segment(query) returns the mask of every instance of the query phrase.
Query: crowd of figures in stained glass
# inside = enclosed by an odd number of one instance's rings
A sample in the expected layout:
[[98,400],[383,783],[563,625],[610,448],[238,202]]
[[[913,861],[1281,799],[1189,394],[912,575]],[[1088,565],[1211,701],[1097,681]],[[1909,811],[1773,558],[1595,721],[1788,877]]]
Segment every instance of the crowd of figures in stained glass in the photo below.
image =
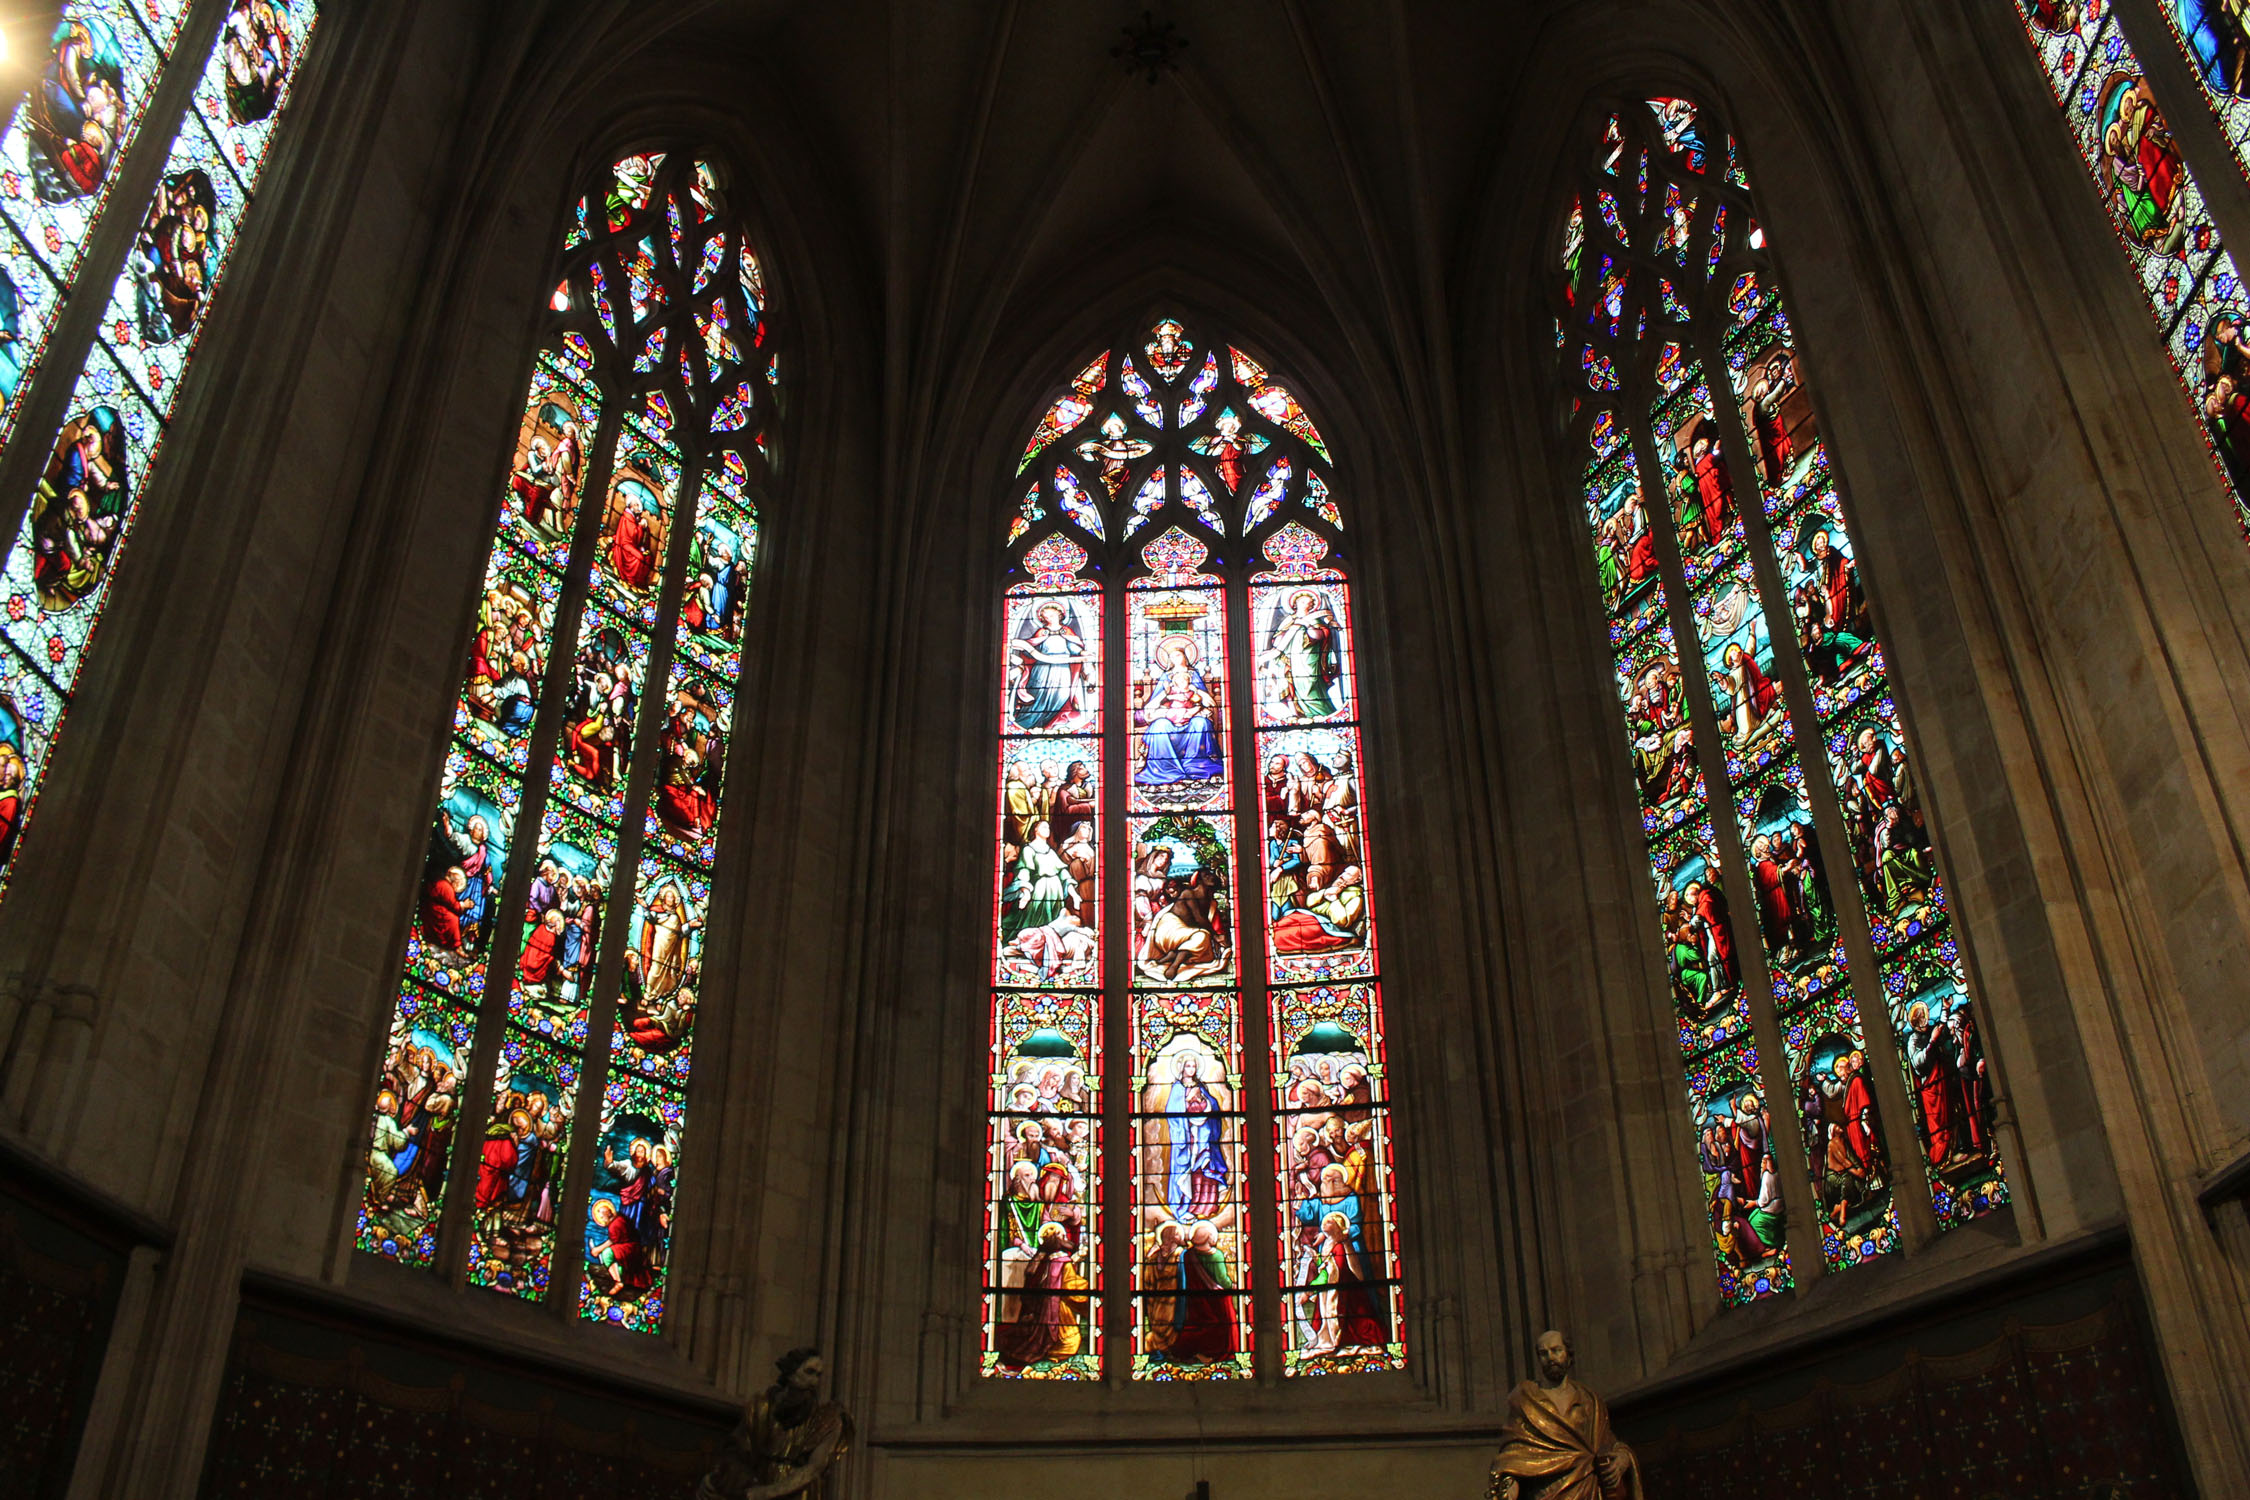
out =
[[[1166,315],[1090,361],[1065,381],[1021,452],[1000,633],[983,1371],[1002,1378],[1095,1379],[1113,1358],[1138,1379],[1222,1379],[1254,1372],[1253,1282],[1278,1278],[1283,1371],[1303,1375],[1398,1368],[1404,1359],[1390,1122],[1361,780],[1360,699],[1339,505],[1327,445],[1295,395],[1241,348]],[[1249,1099],[1264,1090],[1272,1101],[1274,1139],[1253,1139]],[[1104,1139],[1122,1131],[1126,1184],[1104,1182]],[[1271,1233],[1253,1219],[1261,1172],[1275,1195]],[[1125,1088],[1104,1093],[1105,1070],[1122,1067]]]
[[[0,135],[0,453],[12,447],[31,391],[66,388],[61,425],[30,496],[13,496],[12,535],[0,579],[0,886],[13,877],[18,846],[49,775],[51,760],[202,329],[208,304],[221,285],[315,25],[314,0],[115,0],[63,4],[26,95]],[[54,345],[61,309],[89,296],[103,303],[91,341],[64,350]],[[158,156],[156,186],[146,204],[111,202],[124,163]],[[178,104],[151,114],[160,84],[177,68],[194,75]],[[179,55],[183,37],[208,38],[206,50]]]
[[[2197,412],[2213,460],[2234,501],[2236,523],[2250,535],[2250,298],[2157,94],[2109,0],[2016,0],[2020,18],[2186,394]],[[2250,14],[2238,0],[2161,0],[2160,8],[2231,148],[2232,163],[2207,164],[2242,172],[2250,157]]]
[[690,1060],[746,610],[778,377],[763,272],[717,166],[678,151],[624,157],[574,207],[542,347],[520,412],[425,849],[414,883],[399,996],[378,1087],[357,1240],[363,1250],[532,1301],[570,1295],[584,1318],[648,1332],[661,1326],[686,1127]]
[[[1901,1250],[1900,1194],[1925,1194],[1941,1228],[1965,1223],[2008,1202],[1981,1029],[1917,777],[1846,515],[1844,489],[1822,434],[1736,142],[1710,112],[1683,98],[1626,101],[1595,121],[1563,232],[1554,322],[1567,418],[1633,772],[1719,1286],[1725,1303],[1745,1303]],[[1788,1198],[1800,1192],[1818,1235],[1788,1244]],[[1909,1120],[1886,1118],[1884,1095],[1904,1101]],[[1876,1074],[1897,1067],[1901,1092]]]

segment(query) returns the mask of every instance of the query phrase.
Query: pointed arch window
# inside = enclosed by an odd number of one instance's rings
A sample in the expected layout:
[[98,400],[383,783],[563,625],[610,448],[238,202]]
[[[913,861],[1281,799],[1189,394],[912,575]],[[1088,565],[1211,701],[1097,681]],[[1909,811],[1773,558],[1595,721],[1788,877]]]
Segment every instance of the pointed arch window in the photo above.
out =
[[361,1250],[534,1302],[568,1297],[583,1318],[653,1332],[663,1320],[673,1206],[681,1186],[692,1044],[750,584],[780,373],[762,269],[723,171],[711,158],[681,149],[622,157],[575,204],[542,346],[519,414],[424,855],[413,885],[402,976],[374,1104],[371,1146],[356,1235]]
[[[44,790],[57,744],[205,324],[205,312],[222,285],[316,25],[315,0],[75,0],[62,5],[26,96],[0,134],[0,457],[52,435],[30,494],[6,497],[16,507],[0,516],[13,535],[0,571],[0,891],[12,879],[22,838]],[[123,182],[154,181],[146,197],[120,203],[116,189]],[[64,312],[95,298],[99,319],[64,322]]]
[[[1901,1250],[1900,1195],[1919,1194],[1943,1229],[1968,1222],[2008,1202],[1981,1029],[1910,746],[1850,528],[1844,483],[1825,441],[1736,141],[1711,112],[1684,98],[1622,101],[1586,143],[1552,287],[1560,381],[1642,820],[1657,930],[1667,963],[1682,1070],[1710,1215],[1714,1268],[1724,1302],[1745,1303]],[[1906,1101],[1905,1119],[1882,1110],[1883,1095]],[[1876,1071],[1885,1067],[1905,1082],[1895,1093]],[[1791,1220],[1818,1231],[1792,1242]]]
[[[2162,101],[2109,0],[2016,0],[2020,20],[2201,427],[2211,459],[2235,505],[2235,522],[2250,536],[2250,305],[2238,269],[2169,123],[2167,103]],[[2250,18],[2232,0],[2159,0],[2160,11],[2222,129],[2238,173],[2250,165]]]
[[1220,331],[1163,316],[1088,362],[1064,383],[1021,454],[1001,617],[982,1369],[991,1377],[1095,1379],[1111,1361],[1138,1379],[1220,1379],[1253,1374],[1258,1284],[1278,1291],[1280,1366],[1289,1375],[1395,1369],[1405,1361],[1389,1110],[1360,735],[1361,704],[1340,503],[1326,443],[1295,395]]

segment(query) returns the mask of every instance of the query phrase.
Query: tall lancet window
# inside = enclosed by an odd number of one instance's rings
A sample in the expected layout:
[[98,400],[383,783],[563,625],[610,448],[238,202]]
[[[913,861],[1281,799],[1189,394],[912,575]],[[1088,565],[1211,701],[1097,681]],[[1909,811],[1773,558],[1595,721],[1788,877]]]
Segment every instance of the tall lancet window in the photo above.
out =
[[[1559,250],[1555,333],[1568,419],[1652,880],[1652,913],[1666,963],[1722,1298],[1740,1304],[1901,1250],[1900,1195],[1920,1194],[1942,1228],[1962,1224],[2007,1202],[1988,1066],[1930,822],[1850,529],[1843,486],[1822,432],[1735,141],[1709,112],[1682,98],[1621,102],[1588,140]],[[1906,1119],[1884,1114],[1884,1095],[1904,1102]]]
[[[74,0],[62,5],[25,97],[0,135],[0,456],[32,441],[49,454],[29,492],[0,497],[0,521],[13,536],[0,571],[0,887],[12,878],[18,846],[47,780],[56,746],[215,296],[220,290],[315,26],[315,0]],[[118,182],[152,180],[147,198],[119,202]],[[62,317],[92,298],[98,319]]]
[[[2108,0],[2017,0],[2019,15],[2188,398],[2197,411],[2210,454],[2234,502],[2236,523],[2250,533],[2250,304],[2231,256],[2166,118],[2167,113]],[[2237,172],[2250,160],[2250,18],[2234,0],[2161,0],[2161,8],[2228,140]]]
[[691,1051],[745,617],[779,372],[763,277],[723,171],[707,158],[679,150],[623,157],[576,203],[528,392],[510,427],[514,462],[491,510],[497,517],[435,803],[408,905],[403,975],[373,1106],[372,1142],[357,1232],[362,1250],[531,1301],[569,1297],[583,1317],[645,1331],[660,1326],[685,1135]]
[[1245,351],[1167,316],[1091,360],[1067,381],[1022,452],[1001,615],[983,1370],[994,1377],[1098,1379],[1106,1356],[1142,1379],[1224,1379],[1254,1372],[1253,1285],[1266,1278],[1279,1290],[1281,1370],[1290,1375],[1396,1369],[1404,1362],[1390,1127],[1359,727],[1361,706],[1339,504],[1327,445],[1296,398]]

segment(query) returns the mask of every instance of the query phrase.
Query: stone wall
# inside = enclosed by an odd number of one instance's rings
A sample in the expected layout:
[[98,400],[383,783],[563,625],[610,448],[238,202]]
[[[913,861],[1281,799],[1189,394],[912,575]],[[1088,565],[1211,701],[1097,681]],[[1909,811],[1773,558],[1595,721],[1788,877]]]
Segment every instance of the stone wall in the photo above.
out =
[[[2006,7],[1885,0],[1840,11],[1783,0],[1197,7],[1180,67],[1147,85],[1108,55],[1137,7],[399,2],[330,8],[261,203],[214,311],[56,771],[0,921],[0,1135],[153,1227],[128,1261],[71,1496],[182,1500],[247,1440],[224,1418],[265,1387],[422,1412],[443,1442],[505,1422],[431,1374],[470,1340],[533,1379],[622,1384],[677,1412],[740,1399],[788,1345],[820,1341],[862,1429],[849,1494],[983,1492],[987,1475],[1168,1494],[1214,1478],[1220,1495],[1472,1484],[1537,1330],[1572,1329],[1591,1382],[1622,1401],[1737,1374],[2122,1230],[2189,1475],[2212,1494],[2250,1467],[2245,1214],[2198,1189],[2249,1146],[2250,563],[2184,403]],[[1215,1391],[997,1388],[974,1378],[996,560],[1021,442],[1046,384],[1121,320],[1161,308],[1224,318],[1284,371],[1338,453],[1363,631],[1368,794],[1386,955],[1413,1361],[1402,1377]],[[570,193],[615,151],[688,132],[736,161],[796,349],[745,666],[666,1337],[630,1339],[350,1252],[373,1078],[488,517]],[[1540,300],[1564,208],[1556,165],[1608,97],[1677,89],[1723,104],[1752,164],[1915,740],[2013,1138],[2011,1211],[1761,1308],[1718,1307],[1570,457],[1553,452],[1552,332]],[[437,1363],[382,1389],[241,1353],[245,1284],[309,1286]],[[2250,244],[2250,185],[2218,172],[2217,125],[2191,109],[2175,121],[2236,244]],[[2117,0],[2142,36],[2160,37],[2157,0]]]

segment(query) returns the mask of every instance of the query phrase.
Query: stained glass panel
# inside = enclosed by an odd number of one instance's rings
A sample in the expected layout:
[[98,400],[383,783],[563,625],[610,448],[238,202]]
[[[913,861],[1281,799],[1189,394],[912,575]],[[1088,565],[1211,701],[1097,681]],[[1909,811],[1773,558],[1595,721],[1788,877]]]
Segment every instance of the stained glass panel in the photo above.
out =
[[[1736,293],[1737,316],[1722,340],[1738,421],[1758,469],[1768,541],[1821,724],[1822,752],[1806,766],[1810,777],[1829,777],[1851,847],[1843,852],[1863,904],[1885,991],[1920,983],[1907,977],[1903,949],[1926,942],[1949,942],[1946,899],[1887,680],[1887,666],[1846,519],[1841,487],[1815,415],[1783,299],[1770,285],[1753,299]],[[2007,1191],[1987,1117],[1973,1131],[1944,1129],[1918,1108],[1916,1129],[1926,1147],[1947,1136],[1928,1162],[1944,1228],[2006,1203]],[[1824,1248],[1834,1265],[1893,1249],[1898,1231],[1884,1158],[1854,1150],[1833,1188],[1816,1169],[1814,1183],[1851,1201],[1843,1218],[1825,1202]],[[1844,982],[1841,942],[1817,958],[1806,944],[1777,992],[1785,1025],[1795,1027],[1795,1009],[1830,1004],[1821,991]],[[1805,790],[1774,786],[1755,817],[1743,798],[1746,840],[1754,822],[1785,849],[1793,838],[1774,828],[1772,810],[1794,800],[1800,865],[1816,875],[1825,863],[1813,843]],[[1975,1037],[1976,1023],[1965,979],[1934,1008],[1960,1018],[1960,1029]],[[1892,1013],[1892,1038],[1913,1081],[1917,1042],[1902,1013]],[[1842,1017],[1833,1034],[1863,1048],[1857,1004],[1847,997],[1834,1002]],[[1823,876],[1789,904],[1810,900],[1824,926],[1832,909]],[[1936,1047],[1964,1050],[1948,1031]]]
[[[1850,758],[1888,688],[1839,488],[1746,190],[1738,145],[1727,136],[1725,186],[1708,176],[1719,134],[1692,100],[1659,99],[1620,110],[1606,144],[1593,153],[1581,194],[1599,193],[1624,159],[1638,164],[1640,192],[1620,200],[1616,222],[1575,217],[1585,284],[1559,288],[1558,306],[1592,334],[1559,374],[1568,387],[1595,369],[1633,404],[1585,415],[1587,513],[1633,757],[1705,1181],[1722,1300],[1746,1302],[1790,1286],[1779,1168],[1752,1018],[1770,1012],[1784,1043],[1772,1086],[1791,1089],[1803,1128],[1823,1264],[1837,1270],[1901,1248],[1895,1176],[1868,1067],[1862,996],[1918,992],[1925,977],[1897,969],[1900,954],[1951,938],[1920,815],[1875,807],[1904,764],[1903,738],[1883,719],[1872,794],[1853,787]],[[1959,1180],[1939,1189],[1941,1224],[2005,1202],[1985,1119],[1955,1131],[1940,1159]],[[1652,528],[1633,453],[1638,440],[1664,475],[1666,525]],[[1855,973],[1847,937],[1864,910],[1877,969]],[[1612,358],[1645,336],[1651,311],[1670,328],[1649,360]],[[1822,848],[1822,805],[1837,805],[1854,847]],[[1686,293],[1656,258],[1725,273]],[[1818,722],[1797,722],[1786,684],[1802,671]],[[1719,740],[1698,746],[1689,708],[1707,704]],[[1952,1031],[1924,1051],[1965,1058],[1970,1048]],[[1663,571],[1676,558],[1687,591],[1669,599]],[[1931,1097],[1967,1101],[1970,1091],[1949,1081]],[[1909,1029],[1895,1018],[1891,1041],[1910,1053]],[[1692,639],[1694,672],[1684,673],[1681,646]],[[1724,370],[1723,407],[1707,370]],[[1948,990],[1931,1014],[1958,1005]],[[1891,829],[1877,848],[1874,819]]]
[[1097,1379],[1101,1361],[1101,1205],[1096,1168],[1101,1147],[1102,1094],[1097,1059],[1101,1006],[1097,994],[1032,991],[995,994],[990,1048],[987,1272],[982,1370],[986,1375],[1038,1379]]
[[1249,1374],[1250,1358],[1246,1197],[1239,1005],[1233,993],[1136,993],[1132,999],[1134,1272],[1135,1277],[1134,1374],[1139,1377],[1202,1379]]
[[1230,673],[1227,659],[1225,597],[1219,589],[1142,587],[1131,592],[1127,603],[1132,729],[1128,739],[1133,809],[1151,811],[1224,808],[1232,804],[1228,786]]
[[1364,983],[1272,990],[1273,1038],[1271,1064],[1274,1083],[1285,1372],[1292,1375],[1359,1373],[1399,1368],[1405,1359],[1403,1291],[1397,1277],[1397,1218],[1379,994],[1374,984]]
[[[2250,313],[2235,263],[2210,218],[2198,182],[2182,157],[2168,120],[2111,5],[2101,0],[2017,0],[2018,14],[2175,366],[2183,391],[2196,408],[2210,452],[2235,503],[2237,524],[2250,528],[2250,359],[2244,341]],[[2162,0],[2240,159],[2243,148],[2244,111],[2228,50],[2242,29],[2233,7],[2196,0]]]
[[[1642,818],[1676,1027],[1703,1152],[1714,1262],[1722,1300],[1737,1303],[1786,1289],[1791,1278],[1777,1229],[1783,1218],[1778,1177],[1712,1169],[1715,1152],[1735,1150],[1737,1127],[1731,1106],[1714,1117],[1707,1079],[1720,1060],[1749,1046],[1752,1012],[1692,722],[1691,691],[1671,624],[1672,605],[1634,449],[1616,412],[1604,408],[1586,419],[1585,508]],[[1659,366],[1649,428],[1661,463],[1669,465],[1667,510],[1676,550],[1692,569],[1739,553],[1741,527],[1707,398],[1686,367],[1668,380]],[[1705,669],[1722,685],[1763,642],[1762,618],[1747,618],[1738,567],[1704,588],[1696,638]],[[1774,694],[1750,700],[1750,728],[1774,742],[1763,718],[1781,715]],[[1745,727],[1740,714],[1721,723],[1722,738]],[[1773,1237],[1762,1239],[1750,1225],[1761,1215]],[[1750,1122],[1763,1155],[1762,1112]]]
[[[76,0],[63,6],[39,65],[39,77],[0,138],[0,362],[0,449],[14,432],[18,390],[39,368],[60,307],[71,293],[91,227],[111,196],[115,165],[137,137],[159,72],[168,60],[188,8],[188,0],[129,3],[121,0]],[[287,40],[287,31],[268,20],[262,34]],[[285,77],[294,61],[285,50],[275,67]]]
[[437,1228],[461,1103],[460,1091],[476,1029],[476,999],[428,989],[409,979],[401,985],[376,1094],[366,1182],[357,1216],[357,1247],[409,1266],[430,1266],[437,1256]]
[[[1386,1102],[1378,1100],[1383,1036],[1360,818],[1357,662],[1344,572],[1327,561],[1343,522],[1319,433],[1297,399],[1242,350],[1161,317],[1082,370],[1033,441],[1056,462],[1007,523],[1011,584],[1003,601],[994,890],[993,1067],[988,1169],[984,1373],[1001,1377],[1092,1378],[1101,1374],[1099,1015],[1105,978],[1123,1011],[1130,1084],[1111,1124],[1128,1136],[1126,1198],[1107,1251],[1125,1257],[1128,1297],[1115,1313],[1121,1367],[1135,1379],[1212,1379],[1252,1373],[1252,1282],[1278,1269],[1293,1331],[1283,1337],[1289,1374],[1396,1369],[1404,1357]],[[1243,1093],[1270,1087],[1276,1066],[1310,1088],[1342,1078],[1336,1098],[1304,1092],[1292,1106],[1346,1186],[1314,1179],[1307,1198],[1288,1199],[1288,1144],[1252,1140]],[[1246,1056],[1241,1005],[1242,947],[1263,956],[1252,981],[1294,985],[1291,1018]],[[1287,1227],[1278,1239],[1246,1234],[1252,1166],[1271,1149]],[[1114,685],[1103,674],[1104,610],[1115,610],[1124,656]],[[1256,840],[1262,899],[1242,905],[1243,838]],[[1121,915],[1114,940],[1099,932],[1106,880]],[[1102,800],[1105,763],[1125,778],[1122,798]],[[1342,1041],[1317,1027],[1323,1016],[1352,1029]],[[1096,399],[1112,382],[1130,408]],[[1255,530],[1266,572],[1243,542]]]
[[615,1072],[604,1086],[599,1133],[592,1147],[597,1154],[584,1226],[585,1268],[578,1304],[582,1318],[651,1333],[660,1327],[664,1312],[673,1205],[677,1186],[677,1156],[687,1120],[682,1095],[626,1073]]
[[516,967],[508,998],[509,1021],[532,1032],[582,1046],[587,1038],[592,976],[599,946],[602,909],[616,868],[618,841],[614,828],[563,803],[550,801],[542,816],[539,841],[521,915]]
[[[486,988],[493,940],[506,924],[499,908],[518,820],[531,727],[539,704],[559,692],[560,674],[548,672],[556,605],[569,544],[565,513],[575,515],[585,438],[600,425],[602,401],[577,365],[548,353],[538,359],[525,403],[453,722],[456,728],[417,881],[391,1056],[379,1088],[402,1107],[429,1069],[399,1052],[409,1026],[450,1038],[460,1055],[444,1063],[447,1086],[435,1121],[420,1104],[387,1123],[379,1100],[360,1224],[359,1247],[425,1266],[435,1254],[435,1218],[447,1181],[445,1151],[426,1149],[435,1125],[448,1140],[461,1101],[459,1087]],[[444,1027],[417,1023],[433,1003],[446,1008]]]
[[995,883],[995,983],[1002,985],[1099,985],[1101,972],[1099,845],[1102,759],[1100,741],[1088,738],[1011,738],[1003,741]]
[[1771,1119],[1759,1078],[1756,1044],[1746,1041],[1717,1049],[1689,1065],[1689,1095],[1713,1238],[1719,1254],[1722,1297],[1727,1303],[1747,1303],[1788,1289],[1794,1283],[1784,1247],[1786,1221],[1771,1135]]
[[[485,1005],[499,1013],[471,1079],[483,1133],[475,1180],[453,1185],[465,1208],[468,1281],[534,1301],[571,1296],[582,1318],[644,1333],[661,1327],[711,890],[758,535],[752,492],[761,481],[776,355],[768,350],[762,273],[725,214],[719,172],[687,155],[648,154],[622,160],[581,204],[565,245],[575,253],[552,303],[556,342],[534,369],[485,579],[447,773],[418,895],[392,1066],[385,1073],[361,1244],[424,1265],[433,1260],[443,1158],[407,1174],[400,1152],[421,1162],[398,1104],[400,1070],[427,1072],[422,1018],[441,1014],[453,1029],[453,1078],[463,1075]],[[577,1115],[599,1100],[590,1196],[565,1202]],[[558,1224],[583,1225],[583,1269],[574,1288],[554,1286]],[[569,618],[561,607],[573,568],[587,585]],[[502,1006],[486,996],[489,967],[509,973]],[[530,765],[529,744],[543,735],[554,750],[546,766]],[[646,812],[628,800],[646,783]],[[660,338],[666,358],[640,358]]]
[[1357,718],[1355,661],[1349,631],[1348,594],[1341,580],[1312,579],[1254,586],[1249,591],[1256,670],[1255,700],[1259,725],[1290,726]]
[[1018,468],[1019,473],[1060,436],[1079,426],[1092,409],[1092,399],[1106,385],[1107,353],[1092,362],[1071,381],[1069,389],[1057,399],[1035,429],[1026,446]]
[[[219,286],[314,19],[311,1],[269,0],[215,42],[144,219],[141,247],[120,274],[66,409],[68,414],[4,567],[8,645],[48,690],[19,697],[17,708],[28,717],[35,702],[44,716],[0,756],[0,786],[15,791],[15,810],[0,838],[8,857],[1,889],[43,784],[46,761],[100,618],[210,298]],[[184,7],[161,0],[130,12],[123,6],[71,7],[41,82],[0,144],[0,159],[24,140],[26,179],[0,164],[0,210],[8,214],[91,214],[84,197],[107,189],[105,143],[133,127],[139,112],[130,61],[111,74],[97,19],[129,60],[128,26],[156,28],[140,36],[150,58],[169,45]],[[12,217],[16,227],[73,256],[89,219],[49,220],[35,231]],[[71,198],[58,176],[40,177],[42,159],[70,178],[69,162],[83,169],[85,192]],[[230,69],[251,71],[229,91]]]
[[550,1279],[564,1174],[568,1168],[569,1132],[579,1084],[578,1050],[511,1030],[502,1043],[490,1117],[485,1126],[474,1201],[475,1230],[469,1246],[469,1282],[537,1300],[544,1296]]
[[1003,674],[1002,732],[1060,734],[1099,732],[1101,724],[1100,595],[1086,593],[1011,594],[1005,605],[1005,665]]

